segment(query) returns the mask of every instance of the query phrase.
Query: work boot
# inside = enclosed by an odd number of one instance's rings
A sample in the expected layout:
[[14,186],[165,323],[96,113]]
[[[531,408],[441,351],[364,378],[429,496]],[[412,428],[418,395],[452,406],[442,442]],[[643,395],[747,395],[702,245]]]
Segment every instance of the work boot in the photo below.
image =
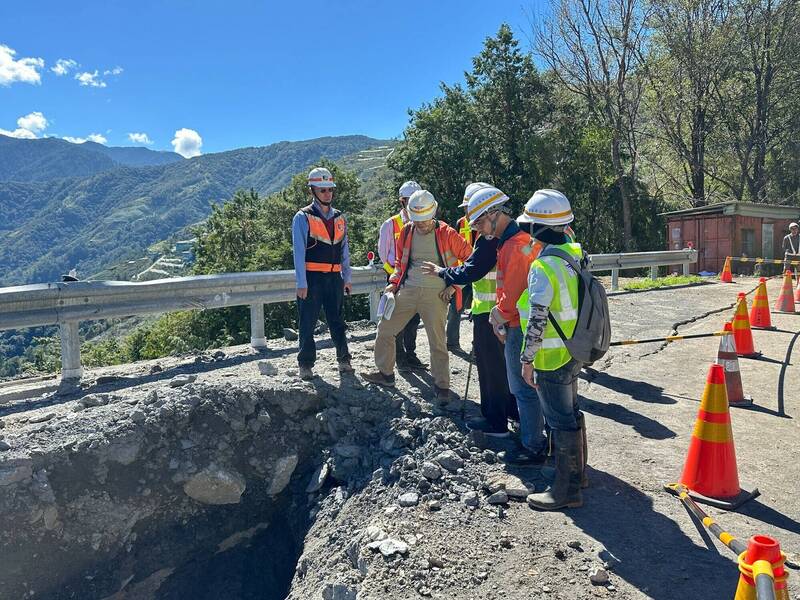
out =
[[509,450],[499,452],[498,457],[501,461],[507,464],[522,466],[535,465],[540,465],[547,459],[546,448],[539,452],[533,451],[525,447],[520,444]]
[[366,373],[362,373],[361,376],[365,381],[385,387],[395,387],[395,378],[394,374],[387,375],[379,371]]
[[307,366],[299,366],[299,376],[301,380],[309,381],[314,378],[314,374],[311,367]]
[[555,476],[551,485],[545,492],[528,495],[527,502],[530,507],[542,510],[556,510],[564,508],[574,508],[582,506],[581,482],[582,444],[580,431],[555,431]]
[[468,421],[467,421],[466,425],[469,430],[474,431],[479,431],[490,437],[501,438],[506,438],[510,435],[507,427],[498,427],[490,423],[484,418],[480,418]]
[[351,364],[349,359],[346,359],[338,361],[338,370],[340,374],[347,374],[354,373],[354,369]]
[[413,370],[426,370],[428,366],[427,364],[422,362],[415,354],[411,354],[407,356],[405,363],[408,367]]

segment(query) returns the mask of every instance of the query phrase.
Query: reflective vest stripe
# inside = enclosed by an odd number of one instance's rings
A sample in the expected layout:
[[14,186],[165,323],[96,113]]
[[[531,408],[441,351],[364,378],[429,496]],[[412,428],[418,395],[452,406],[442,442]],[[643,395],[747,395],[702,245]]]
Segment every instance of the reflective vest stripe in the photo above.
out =
[[496,300],[496,293],[489,293],[477,292],[473,291],[473,298],[484,301],[490,301],[494,303]]
[[306,270],[316,272],[341,272],[341,264],[322,263],[312,262],[306,262]]

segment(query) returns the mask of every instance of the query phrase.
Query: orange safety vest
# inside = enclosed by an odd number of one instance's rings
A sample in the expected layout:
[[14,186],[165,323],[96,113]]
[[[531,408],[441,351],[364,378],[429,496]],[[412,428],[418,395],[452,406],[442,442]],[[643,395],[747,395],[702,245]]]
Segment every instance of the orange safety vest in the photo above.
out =
[[[396,246],[401,232],[404,225],[401,214],[399,213],[392,217],[393,231],[395,243],[395,257],[396,255]],[[394,272],[394,267],[389,262],[385,262],[383,266],[384,270],[390,275]]]
[[306,244],[306,251],[305,255],[306,271],[321,272],[341,272],[341,264],[344,240],[346,232],[346,223],[342,213],[332,207],[333,231],[333,238],[329,235],[325,220],[317,214],[312,204],[301,209],[306,217],[309,228]]
[[[452,227],[441,221],[436,221],[434,230],[437,253],[442,264],[447,267],[457,266],[459,262],[467,259],[472,253],[472,248]],[[398,240],[396,248],[396,269],[389,279],[390,283],[400,286],[405,281],[408,271],[408,266],[414,229],[414,222],[409,222],[404,227]],[[460,286],[455,286],[456,307],[460,311],[462,302],[461,297],[461,290]]]

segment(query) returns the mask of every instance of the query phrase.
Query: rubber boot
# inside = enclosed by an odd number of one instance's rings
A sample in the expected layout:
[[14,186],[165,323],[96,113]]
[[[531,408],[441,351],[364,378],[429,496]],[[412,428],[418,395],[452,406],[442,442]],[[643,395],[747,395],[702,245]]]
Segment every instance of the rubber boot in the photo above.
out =
[[583,505],[581,489],[581,456],[583,451],[581,435],[579,431],[555,431],[556,458],[555,475],[552,485],[543,493],[530,494],[526,499],[530,507],[542,510],[556,510],[564,508],[577,508]]
[[588,488],[589,484],[588,475],[586,469],[588,458],[588,445],[587,440],[585,418],[583,413],[579,411],[576,420],[580,430],[582,443],[581,466],[581,488]]

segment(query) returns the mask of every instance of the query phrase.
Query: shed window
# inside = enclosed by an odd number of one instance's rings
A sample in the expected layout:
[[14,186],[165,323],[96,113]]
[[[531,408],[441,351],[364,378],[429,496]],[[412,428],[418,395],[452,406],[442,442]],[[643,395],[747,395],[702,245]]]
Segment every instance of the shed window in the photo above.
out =
[[742,255],[751,257],[755,256],[755,229],[741,229],[742,251]]

